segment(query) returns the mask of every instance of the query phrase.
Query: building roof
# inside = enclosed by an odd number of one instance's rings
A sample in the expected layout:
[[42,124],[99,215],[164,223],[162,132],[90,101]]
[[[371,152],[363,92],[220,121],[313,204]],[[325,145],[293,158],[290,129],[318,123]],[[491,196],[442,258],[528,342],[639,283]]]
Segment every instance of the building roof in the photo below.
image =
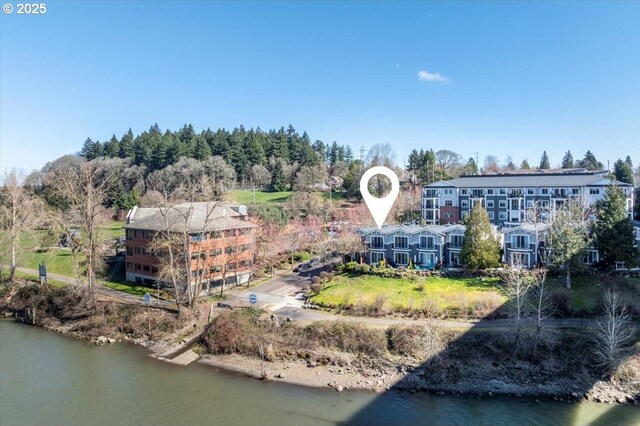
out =
[[[443,181],[435,182],[424,187],[429,188],[446,186],[463,187],[491,187],[495,188],[506,187],[531,187],[535,186],[552,187],[602,186],[610,183],[609,179],[598,174],[590,173],[556,174],[543,174],[517,174],[464,176],[447,181]],[[616,181],[619,186],[631,187],[631,185],[621,182]]]
[[213,202],[195,202],[193,203],[184,203],[169,207],[161,207],[141,208],[137,206],[130,210],[127,216],[125,228],[129,229],[162,230],[168,229],[172,231],[184,230],[185,225],[189,227],[189,232],[196,232],[243,228],[251,228],[256,226],[240,218],[247,216],[245,206]]
[[525,231],[531,233],[540,232],[544,232],[548,230],[550,226],[549,224],[537,224],[537,230],[536,225],[529,223],[524,223],[516,227],[505,228],[500,231],[504,234],[516,231]]
[[585,168],[565,168],[545,169],[541,169],[518,169],[495,173],[491,174],[498,175],[525,175],[556,174],[588,173],[595,174],[603,175],[607,173],[607,170],[590,171]]
[[359,233],[362,235],[370,234],[375,232],[380,234],[385,235],[401,232],[408,234],[412,234],[424,232],[435,233],[435,234],[444,235],[451,231],[458,230],[464,231],[465,229],[464,225],[457,224],[453,225],[448,224],[446,225],[425,225],[411,224],[409,225],[385,225],[381,228],[373,227],[363,228],[359,229]]

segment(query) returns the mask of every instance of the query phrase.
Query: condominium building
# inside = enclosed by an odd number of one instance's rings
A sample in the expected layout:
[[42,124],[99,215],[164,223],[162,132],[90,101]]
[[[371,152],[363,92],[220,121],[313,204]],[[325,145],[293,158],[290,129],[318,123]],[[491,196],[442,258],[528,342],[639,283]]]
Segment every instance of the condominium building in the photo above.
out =
[[224,204],[209,202],[183,203],[169,208],[159,207],[147,208],[135,207],[129,211],[126,220],[126,281],[149,284],[156,282],[162,262],[157,253],[151,249],[151,245],[158,232],[168,235],[176,235],[179,239],[189,235],[188,254],[190,260],[189,283],[201,282],[206,284],[207,288],[220,284],[223,279],[228,283],[239,284],[248,281],[251,271],[252,254],[254,243],[254,225],[247,221],[246,206]]
[[[518,226],[526,222],[527,214],[536,206],[540,211],[543,219],[548,218],[550,214],[570,199],[582,198],[589,206],[604,198],[605,190],[611,182],[606,171],[590,172],[570,169],[570,172],[549,172],[511,173],[490,175],[464,176],[446,181],[437,181],[422,188],[422,217],[427,224],[439,225],[457,223],[470,213],[473,206],[480,204],[486,209],[491,223],[501,228]],[[632,218],[634,202],[632,185],[616,182],[625,193],[625,204],[628,214]]]

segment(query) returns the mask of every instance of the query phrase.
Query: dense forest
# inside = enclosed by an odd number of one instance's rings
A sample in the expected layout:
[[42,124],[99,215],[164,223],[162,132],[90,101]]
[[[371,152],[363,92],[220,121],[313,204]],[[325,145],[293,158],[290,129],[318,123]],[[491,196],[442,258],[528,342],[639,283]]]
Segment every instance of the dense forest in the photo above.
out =
[[184,125],[179,131],[167,130],[163,133],[156,123],[147,131],[135,136],[130,128],[119,140],[114,134],[110,140],[104,142],[94,141],[90,138],[86,140],[79,154],[89,160],[105,156],[131,159],[133,164],[144,167],[148,174],[176,163],[183,157],[204,161],[213,156],[220,156],[235,172],[238,183],[243,184],[252,180],[252,166],[265,166],[272,174],[279,162],[300,167],[317,165],[327,162],[331,167],[342,161],[348,165],[353,159],[353,152],[349,146],[338,145],[335,141],[331,144],[326,144],[320,140],[312,141],[306,132],[300,134],[290,125],[285,129],[264,131],[259,128],[246,130],[242,125],[231,131],[220,129],[213,131],[209,128],[197,134],[191,124]]

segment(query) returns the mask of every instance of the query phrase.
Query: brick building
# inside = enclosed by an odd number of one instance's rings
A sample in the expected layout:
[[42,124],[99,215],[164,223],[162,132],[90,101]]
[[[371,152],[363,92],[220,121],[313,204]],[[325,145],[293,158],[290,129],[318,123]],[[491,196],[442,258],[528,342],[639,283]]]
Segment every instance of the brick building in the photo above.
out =
[[247,220],[246,206],[206,202],[180,204],[169,208],[147,208],[135,207],[129,211],[126,220],[126,279],[133,282],[151,284],[156,283],[158,270],[161,260],[149,249],[150,245],[157,233],[167,231],[176,235],[184,235],[188,232],[189,240],[189,256],[191,260],[189,282],[193,283],[199,280],[208,288],[221,284],[224,276],[226,284],[239,284],[247,282],[251,273],[251,266],[254,243],[254,225]]

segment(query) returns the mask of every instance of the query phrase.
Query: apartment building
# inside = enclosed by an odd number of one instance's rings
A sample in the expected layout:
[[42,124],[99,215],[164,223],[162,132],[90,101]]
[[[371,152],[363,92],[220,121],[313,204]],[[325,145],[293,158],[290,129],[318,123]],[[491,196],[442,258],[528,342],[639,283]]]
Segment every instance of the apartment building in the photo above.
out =
[[[464,225],[386,225],[381,228],[374,227],[359,229],[367,250],[365,257],[367,263],[374,265],[382,263],[395,267],[405,267],[412,265],[417,269],[433,270],[436,266],[447,267],[461,267],[460,257],[466,229]],[[496,226],[492,226],[493,234],[501,247],[503,263],[511,265],[517,262],[528,268],[544,265],[548,259],[545,244],[550,227],[548,224],[535,224],[523,223],[516,227],[503,228],[499,232]],[[591,266],[600,260],[599,252],[590,246],[582,253],[582,262]]]
[[188,233],[190,239],[188,256],[191,258],[189,283],[193,283],[197,280],[206,284],[206,288],[221,284],[223,277],[227,283],[238,284],[246,282],[250,278],[255,225],[247,221],[246,206],[204,202],[182,204],[168,208],[155,207],[151,208],[135,207],[129,211],[126,220],[126,279],[133,282],[151,284],[156,282],[161,259],[149,248],[158,231],[180,234]]
[[[541,211],[543,219],[548,218],[550,214],[570,199],[577,198],[583,199],[590,205],[604,198],[605,190],[611,182],[606,171],[589,172],[570,168],[570,172],[555,171],[551,172],[511,173],[490,175],[464,176],[447,181],[438,181],[422,188],[422,217],[427,224],[438,225],[459,223],[477,203],[486,209],[492,224],[500,228],[520,226],[526,219],[527,213],[536,205]],[[632,186],[621,182],[617,182],[625,193],[627,213],[632,217],[634,203]]]
[[361,229],[360,233],[368,250],[366,255],[368,264],[378,264],[383,261],[394,267],[409,266],[410,263],[418,269],[434,269],[435,265],[456,266],[460,265],[460,253],[464,237],[465,227],[460,225],[425,226],[415,225],[393,225],[389,226],[366,228]]

